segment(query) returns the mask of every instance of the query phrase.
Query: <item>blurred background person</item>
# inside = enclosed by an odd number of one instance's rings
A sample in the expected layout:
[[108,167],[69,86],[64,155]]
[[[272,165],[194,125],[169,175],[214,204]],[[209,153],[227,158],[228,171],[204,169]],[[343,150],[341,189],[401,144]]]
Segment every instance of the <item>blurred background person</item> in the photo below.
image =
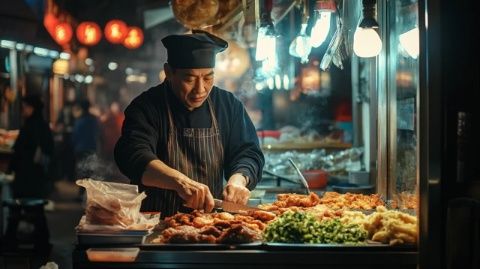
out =
[[12,192],[14,198],[46,198],[51,188],[51,180],[49,176],[50,169],[50,160],[53,155],[54,147],[53,136],[48,123],[44,118],[42,113],[43,103],[39,96],[33,95],[22,98],[22,116],[24,120],[23,125],[19,131],[19,135],[13,147],[14,152],[10,164],[9,170],[15,173],[15,178],[12,184]]
[[101,151],[101,155],[105,160],[113,162],[113,152],[116,142],[119,138],[121,134],[121,130],[124,118],[123,112],[121,111],[119,103],[114,100],[110,105],[106,113],[102,116],[101,121],[101,134],[102,142]]
[[[72,142],[75,159],[75,180],[92,176],[94,172],[92,168],[83,164],[88,164],[88,158],[96,155],[99,135],[100,134],[99,123],[97,117],[90,113],[90,103],[87,99],[77,102],[73,105],[73,114],[75,118],[72,134]],[[80,198],[81,200],[85,188],[80,188],[79,191]]]
[[[25,96],[22,100],[22,110],[23,124],[20,129],[18,137],[13,147],[14,152],[9,167],[9,172],[14,172],[14,179],[11,184],[12,194],[14,199],[45,199],[49,195],[53,185],[50,176],[50,161],[53,155],[54,147],[53,136],[48,123],[44,118],[42,113],[43,103],[38,95]],[[49,241],[50,234],[48,228],[46,218],[41,207],[26,207],[24,208],[15,206],[10,208],[5,238],[6,245],[14,250],[17,246],[19,237],[18,232],[25,232],[27,230],[24,226],[19,227],[22,214],[28,214],[31,218],[33,226],[33,242],[36,250],[49,252],[51,248]]]
[[124,118],[124,115],[119,103],[115,101],[113,101],[107,110],[102,116],[100,120],[101,124],[100,129],[101,133],[100,154],[101,160],[105,162],[106,168],[104,170],[105,174],[104,177],[113,180],[122,180],[129,181],[125,177],[119,170],[114,161],[114,151],[115,145],[121,135],[121,130]]
[[58,155],[57,162],[58,163],[56,172],[59,179],[65,179],[71,182],[75,181],[74,176],[75,167],[74,158],[74,154],[72,142],[72,134],[74,123],[75,118],[73,115],[73,107],[75,103],[76,96],[75,87],[69,87],[66,91],[66,99],[64,104],[58,115],[58,119],[56,123],[55,130],[57,135],[56,140],[58,146],[57,157]]

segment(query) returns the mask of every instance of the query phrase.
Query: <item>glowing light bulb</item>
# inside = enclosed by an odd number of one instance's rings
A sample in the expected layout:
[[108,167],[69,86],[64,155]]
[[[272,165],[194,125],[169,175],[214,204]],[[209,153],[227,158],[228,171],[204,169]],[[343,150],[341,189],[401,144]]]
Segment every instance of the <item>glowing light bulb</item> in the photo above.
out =
[[310,38],[306,33],[307,23],[303,23],[299,34],[292,42],[289,47],[289,54],[295,57],[301,58],[301,62],[304,63],[308,62],[308,57],[311,51]]
[[374,28],[367,28],[357,27],[356,32],[355,30],[354,36],[353,49],[355,54],[359,57],[365,58],[377,56],[380,52],[382,48],[382,42],[378,34]]
[[419,29],[416,27],[404,33],[399,36],[399,40],[401,45],[405,50],[412,58],[417,59],[417,58],[419,54]]
[[276,50],[276,37],[270,33],[268,27],[261,27],[258,31],[257,42],[255,59],[258,61],[261,61],[265,60],[275,54]]
[[319,11],[318,13],[318,17],[315,24],[312,28],[311,33],[311,38],[310,42],[311,46],[316,48],[320,46],[326,39],[330,30],[330,26],[331,16],[332,11]]
[[277,58],[276,55],[274,55],[262,61],[262,65],[261,69],[262,73],[266,76],[269,76],[274,75],[278,68],[277,62]]

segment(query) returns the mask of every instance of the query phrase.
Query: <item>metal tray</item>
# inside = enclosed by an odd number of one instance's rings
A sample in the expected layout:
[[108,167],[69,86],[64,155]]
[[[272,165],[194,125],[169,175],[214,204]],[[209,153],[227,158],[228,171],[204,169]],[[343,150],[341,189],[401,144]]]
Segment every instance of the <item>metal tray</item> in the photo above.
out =
[[379,248],[392,250],[401,249],[414,249],[417,247],[414,245],[406,245],[390,246],[389,244],[385,244],[368,240],[363,244],[316,244],[294,243],[284,243],[264,242],[263,244],[266,249],[305,249],[320,248],[324,249],[328,248],[331,249],[342,248],[346,248],[358,250],[366,249]]
[[77,234],[92,234],[115,235],[123,235],[134,236],[136,235],[141,236],[148,235],[153,232],[150,228],[150,230],[85,230],[77,229]]
[[101,245],[124,244],[143,244],[147,235],[151,232],[147,231],[133,230],[135,231],[110,232],[108,233],[101,233],[97,232],[93,233],[84,233],[78,232],[77,237],[78,243],[84,245]]
[[249,243],[233,244],[214,244],[216,243],[211,244],[207,243],[152,243],[151,241],[159,235],[159,231],[157,231],[149,235],[148,235],[142,244],[142,247],[162,248],[185,249],[199,248],[204,249],[238,249],[257,248],[261,247],[264,243],[261,241],[253,242]]
[[221,249],[223,250],[232,249],[230,245],[224,244],[217,244],[195,243],[175,244],[167,243],[143,243],[142,246],[143,249],[147,248],[148,249],[176,249],[180,250],[193,249],[198,249],[207,250],[214,249],[216,250]]
[[155,249],[176,249],[180,250],[189,249],[200,249],[204,250],[213,249],[221,249],[225,250],[230,249],[230,250],[235,249],[259,249],[263,246],[263,242],[253,242],[255,243],[233,244],[216,244],[194,243],[177,244],[163,243],[146,243],[142,244],[142,248]]

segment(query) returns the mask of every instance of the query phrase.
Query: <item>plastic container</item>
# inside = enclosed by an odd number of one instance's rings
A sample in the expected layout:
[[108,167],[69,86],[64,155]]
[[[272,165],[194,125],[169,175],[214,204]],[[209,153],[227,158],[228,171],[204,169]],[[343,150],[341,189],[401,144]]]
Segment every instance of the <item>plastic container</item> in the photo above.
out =
[[134,262],[139,252],[140,248],[89,248],[86,252],[89,261],[96,262]]
[[302,173],[306,180],[310,189],[322,189],[326,187],[327,186],[328,178],[328,173],[323,170],[318,169],[314,170],[308,170],[302,171]]
[[279,139],[281,135],[281,132],[276,130],[260,130],[262,131],[257,131],[257,136],[261,138],[270,137],[272,137],[276,139]]

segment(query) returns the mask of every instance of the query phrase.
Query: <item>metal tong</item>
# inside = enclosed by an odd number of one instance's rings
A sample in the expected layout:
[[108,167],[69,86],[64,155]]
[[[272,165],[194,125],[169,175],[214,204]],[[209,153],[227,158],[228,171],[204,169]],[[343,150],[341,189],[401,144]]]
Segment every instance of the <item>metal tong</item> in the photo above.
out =
[[309,188],[308,184],[305,178],[301,172],[298,167],[295,163],[290,157],[289,159],[289,161],[295,169],[298,174],[299,174],[301,183],[305,189],[308,195],[309,194],[311,193],[311,192]]

